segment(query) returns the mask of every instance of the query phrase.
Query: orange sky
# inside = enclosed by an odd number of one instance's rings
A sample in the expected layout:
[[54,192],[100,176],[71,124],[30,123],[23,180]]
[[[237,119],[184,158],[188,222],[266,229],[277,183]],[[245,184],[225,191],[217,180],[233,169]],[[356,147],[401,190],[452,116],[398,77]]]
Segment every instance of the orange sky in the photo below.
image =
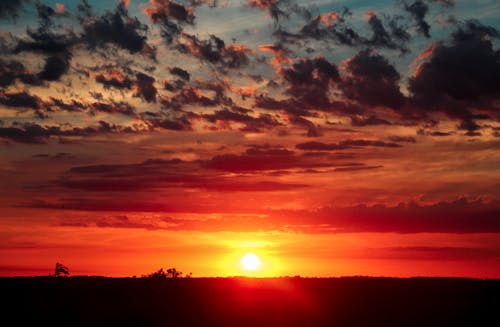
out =
[[[50,275],[56,262],[63,262],[75,275],[138,276],[171,266],[195,276],[343,276],[347,275],[500,277],[500,137],[499,23],[490,3],[474,4],[450,1],[420,1],[421,11],[389,1],[345,3],[350,10],[334,5],[272,1],[214,4],[209,1],[47,1],[18,1],[0,8],[0,275]],[[242,270],[240,258],[249,251],[259,256],[263,264],[255,273]]]

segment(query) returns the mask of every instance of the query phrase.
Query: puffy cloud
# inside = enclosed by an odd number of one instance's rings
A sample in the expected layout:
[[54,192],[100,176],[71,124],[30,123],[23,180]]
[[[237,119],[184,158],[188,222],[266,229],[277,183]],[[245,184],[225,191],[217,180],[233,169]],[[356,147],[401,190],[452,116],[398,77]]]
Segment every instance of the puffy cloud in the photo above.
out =
[[349,59],[344,62],[345,72],[340,87],[346,97],[350,99],[355,100],[364,105],[375,106],[385,106],[390,108],[397,109],[403,106],[405,102],[405,98],[401,92],[399,86],[400,75],[393,65],[391,65],[387,59],[371,50],[366,49],[357,53],[354,57]]
[[45,64],[43,70],[39,74],[40,79],[50,81],[54,81],[59,80],[62,75],[68,72],[70,66],[70,62],[71,56],[68,54],[59,55],[51,56],[46,59]]
[[494,50],[490,37],[499,37],[498,31],[492,27],[485,26],[476,21],[470,20],[459,26],[452,36],[450,44],[438,43],[427,49],[421,56],[424,60],[417,68],[414,75],[409,82],[409,89],[412,94],[412,102],[421,108],[425,108],[426,112],[441,111],[452,117],[462,119],[462,128],[472,132],[480,127],[473,120],[480,118],[486,118],[486,116],[474,113],[474,107],[491,112],[497,112],[498,106],[494,104],[500,98],[500,56],[498,50]]
[[[146,33],[148,29],[147,25],[142,23],[136,18],[132,18],[128,15],[128,11],[126,7],[123,3],[119,3],[114,11],[109,11],[99,17],[90,16],[82,18],[83,34],[83,39],[92,47],[100,46],[108,44],[112,44],[129,51],[131,53],[139,53],[145,48],[147,39]],[[91,7],[86,7],[88,11]]]
[[303,59],[295,63],[288,69],[282,69],[281,73],[285,81],[291,85],[287,88],[287,92],[302,102],[314,106],[323,107],[327,107],[330,102],[328,95],[330,84],[339,80],[339,74],[336,66],[327,61],[322,56],[314,59]]

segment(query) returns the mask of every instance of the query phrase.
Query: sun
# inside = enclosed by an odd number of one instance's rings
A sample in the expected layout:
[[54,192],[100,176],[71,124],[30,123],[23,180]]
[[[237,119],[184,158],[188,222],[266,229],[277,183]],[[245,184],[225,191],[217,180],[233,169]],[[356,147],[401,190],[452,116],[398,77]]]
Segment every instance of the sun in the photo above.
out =
[[245,270],[249,271],[253,271],[258,270],[261,264],[260,258],[256,255],[252,253],[248,253],[242,257],[241,262],[240,260],[241,265]]

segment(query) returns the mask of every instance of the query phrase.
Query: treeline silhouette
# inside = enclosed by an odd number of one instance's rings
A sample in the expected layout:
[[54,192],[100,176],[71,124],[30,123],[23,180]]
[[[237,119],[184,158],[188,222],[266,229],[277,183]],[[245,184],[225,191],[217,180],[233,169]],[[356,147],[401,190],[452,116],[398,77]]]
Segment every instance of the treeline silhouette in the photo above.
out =
[[256,326],[349,326],[355,327],[380,326],[428,327],[433,326],[500,326],[500,280],[490,280],[451,278],[379,278],[369,277],[329,278],[301,278],[297,277],[264,279],[254,278],[172,278],[172,272],[162,270],[141,278],[72,277],[66,278],[43,277],[17,278],[0,278],[0,288],[3,300],[2,311],[2,322],[14,322],[3,326],[24,326],[47,325],[72,326]]

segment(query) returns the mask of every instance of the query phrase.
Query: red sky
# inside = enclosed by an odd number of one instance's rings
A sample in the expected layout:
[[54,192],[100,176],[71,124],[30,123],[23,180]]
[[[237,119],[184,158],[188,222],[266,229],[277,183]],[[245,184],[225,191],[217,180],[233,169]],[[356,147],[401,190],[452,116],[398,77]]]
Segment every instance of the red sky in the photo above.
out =
[[239,259],[249,251],[258,255],[263,263],[253,276],[336,276],[347,275],[500,277],[500,144],[499,133],[500,73],[498,8],[486,1],[475,5],[445,1],[316,2],[309,5],[287,1],[212,2],[208,1],[135,0],[102,4],[97,1],[5,1],[0,10],[0,275],[44,275],[52,273],[55,262],[62,262],[76,275],[138,276],[171,266],[194,276],[228,276],[250,274],[240,268]]

